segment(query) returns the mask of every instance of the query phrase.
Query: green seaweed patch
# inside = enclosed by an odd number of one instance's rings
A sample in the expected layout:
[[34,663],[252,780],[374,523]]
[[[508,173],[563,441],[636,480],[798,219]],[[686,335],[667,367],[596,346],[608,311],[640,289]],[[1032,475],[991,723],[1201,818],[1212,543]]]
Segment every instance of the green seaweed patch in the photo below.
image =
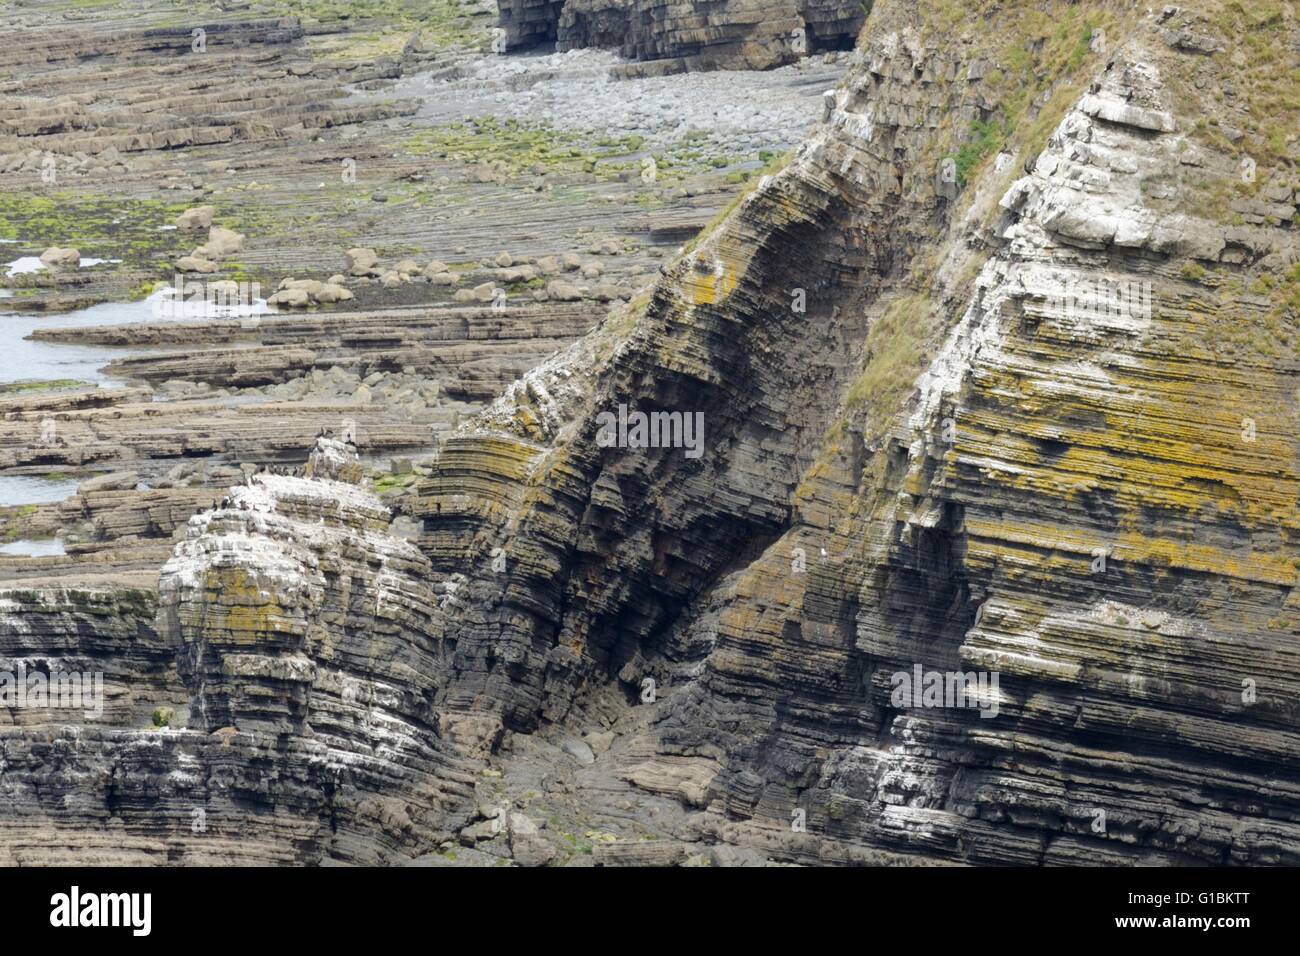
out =
[[499,120],[491,115],[417,131],[406,142],[407,151],[419,155],[437,155],[461,162],[487,164],[510,174],[554,172],[574,174],[584,173],[610,180],[637,163],[618,163],[613,161],[637,156],[643,141],[639,136],[607,138],[587,144],[580,135],[545,124],[524,122],[514,119]]
[[[147,199],[123,199],[57,192],[45,194],[0,193],[0,238],[21,241],[33,249],[59,246],[76,248],[85,256],[121,259],[126,266],[152,268],[158,258],[174,254],[181,243],[189,245],[193,235],[187,234],[179,240],[177,231],[159,228],[172,223],[188,206]],[[193,245],[199,245],[203,239],[194,239]]]
[[419,30],[421,48],[425,50],[475,49],[487,52],[490,48],[494,18],[491,12],[456,0],[283,0],[282,6],[308,23],[333,24],[357,27],[346,32],[313,37],[308,41],[314,55],[337,60],[351,61],[400,56],[413,32]]
[[0,384],[0,395],[9,395],[89,387],[93,384],[82,380],[70,379],[59,379],[55,380],[38,380],[13,382]]

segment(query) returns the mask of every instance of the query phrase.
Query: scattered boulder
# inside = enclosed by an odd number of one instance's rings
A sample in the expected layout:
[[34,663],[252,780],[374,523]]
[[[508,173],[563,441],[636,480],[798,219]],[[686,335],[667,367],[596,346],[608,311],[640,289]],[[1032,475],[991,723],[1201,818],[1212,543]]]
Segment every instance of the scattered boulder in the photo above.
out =
[[193,273],[210,274],[216,272],[218,266],[208,259],[198,255],[180,257],[175,263],[175,267],[183,273]]
[[[352,292],[342,285],[333,281],[343,277],[334,275],[328,283],[313,279],[295,279],[288,276],[280,282],[277,292],[267,300],[269,304],[303,307],[313,302],[326,304],[349,300],[354,297]],[[292,293],[302,293],[302,296]]]
[[561,744],[561,749],[575,759],[580,765],[589,766],[595,762],[595,756],[591,747],[586,742],[570,737],[564,739]]
[[283,279],[278,288],[280,291],[288,289],[300,289],[306,292],[309,297],[316,298],[323,288],[324,284],[318,280],[307,279],[301,280],[297,280],[290,278]]
[[523,866],[544,866],[553,861],[558,854],[556,847],[540,833],[545,823],[540,824],[523,813],[511,812],[508,818],[508,832],[510,849],[516,863]]
[[501,824],[494,820],[489,819],[477,822],[462,829],[459,834],[459,840],[462,845],[471,847],[480,842],[491,840],[502,832]]
[[512,831],[510,842],[511,852],[516,863],[522,866],[535,867],[545,866],[553,861],[559,853],[553,844],[545,838],[535,834],[517,834]]
[[81,255],[77,249],[71,248],[50,247],[41,254],[40,261],[49,268],[76,267],[80,264]]
[[376,277],[381,274],[378,265],[378,257],[374,249],[364,248],[356,248],[345,251],[346,269],[348,275],[360,277]]
[[341,285],[331,282],[324,285],[314,296],[317,302],[324,303],[332,303],[354,299],[353,292]]
[[216,210],[208,204],[188,209],[176,217],[175,224],[178,230],[188,231],[210,228]]
[[135,488],[139,482],[138,473],[133,471],[119,471],[96,476],[80,483],[77,488],[77,494],[82,495],[103,491],[130,490]]
[[194,256],[214,260],[223,258],[234,254],[242,250],[245,236],[232,230],[216,226],[209,228],[208,242],[194,251]]
[[306,290],[299,288],[281,289],[267,299],[268,305],[296,307],[294,308],[305,307],[310,304],[310,296]]
[[548,297],[553,300],[563,302],[579,300],[583,297],[579,288],[568,282],[556,279],[547,284],[546,290]]
[[202,474],[201,465],[195,461],[183,461],[169,469],[166,474],[166,480],[174,487],[188,487],[196,481],[201,480]]
[[596,300],[602,302],[609,302],[621,297],[621,290],[617,285],[611,282],[602,282],[594,286],[591,292],[591,297]]

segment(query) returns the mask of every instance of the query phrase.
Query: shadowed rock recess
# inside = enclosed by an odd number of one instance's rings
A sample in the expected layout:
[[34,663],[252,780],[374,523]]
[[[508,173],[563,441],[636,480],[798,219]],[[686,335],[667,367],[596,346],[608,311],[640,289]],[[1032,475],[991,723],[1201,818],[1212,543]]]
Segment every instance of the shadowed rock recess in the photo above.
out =
[[[324,434],[299,468],[255,473],[189,522],[154,588],[146,567],[137,586],[6,584],[0,589],[0,656],[105,675],[105,713],[96,721],[15,708],[0,735],[0,862],[413,863],[419,865],[1096,864],[1300,864],[1300,246],[1296,231],[1299,28],[1290,4],[972,3],[890,0],[861,4],[558,2],[501,4],[511,43],[612,44],[643,58],[735,56],[751,67],[782,61],[764,36],[858,36],[848,72],[808,139],[663,268],[657,282],[442,437],[429,474],[393,503],[374,496],[350,443]],[[619,410],[703,417],[699,449],[607,440]]]
[[795,60],[811,52],[850,48],[872,4],[861,0],[609,0],[497,0],[505,49],[554,45],[559,51],[588,47],[617,47],[624,56],[658,62],[663,69],[763,69]]

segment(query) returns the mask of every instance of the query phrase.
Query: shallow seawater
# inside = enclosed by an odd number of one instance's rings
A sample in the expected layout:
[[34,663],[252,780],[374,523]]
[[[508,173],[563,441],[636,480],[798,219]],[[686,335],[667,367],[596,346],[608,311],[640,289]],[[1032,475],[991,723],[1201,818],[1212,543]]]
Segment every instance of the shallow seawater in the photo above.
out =
[[38,476],[0,476],[0,507],[8,507],[32,504],[58,503],[76,492],[79,481],[75,479],[49,479]]
[[126,303],[104,303],[65,314],[32,314],[0,313],[0,382],[73,380],[91,382],[101,385],[114,384],[99,371],[114,358],[141,353],[140,348],[117,348],[98,345],[34,341],[28,338],[36,329],[82,327],[149,322],[182,321],[271,313],[263,298],[249,305],[226,307],[214,312],[206,303],[176,300],[167,289],[138,301]]
[[[19,275],[30,274],[45,270],[47,268],[37,256],[26,256],[17,258],[9,263],[6,275],[10,277]],[[108,260],[100,258],[83,257],[79,264],[80,269],[102,264],[106,262],[117,263],[122,260]]]
[[151,310],[147,300],[133,303],[106,303],[64,314],[0,314],[0,383],[24,381],[72,380],[105,383],[99,368],[126,351],[105,346],[32,341],[26,337],[39,328],[82,327],[144,321],[150,318]]
[[62,555],[66,553],[62,539],[53,538],[51,539],[23,539],[6,544],[0,545],[0,555],[7,556],[23,556],[38,557]]

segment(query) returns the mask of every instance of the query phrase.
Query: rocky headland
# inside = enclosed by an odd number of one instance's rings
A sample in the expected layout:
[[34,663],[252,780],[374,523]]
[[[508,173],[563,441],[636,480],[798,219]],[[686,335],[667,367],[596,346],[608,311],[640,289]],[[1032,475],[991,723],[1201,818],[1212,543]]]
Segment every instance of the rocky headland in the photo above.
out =
[[[201,55],[187,23],[152,23],[122,8],[117,41],[19,5],[0,9],[46,58],[20,74],[0,61],[0,163],[23,187],[0,212],[25,256],[54,255],[8,280],[15,311],[43,316],[29,341],[45,349],[111,349],[102,380],[0,385],[0,477],[75,482],[65,495],[0,511],[8,538],[59,537],[62,553],[0,557],[0,659],[35,670],[103,673],[103,712],[0,707],[0,862],[395,863],[431,865],[1300,864],[1300,243],[1295,239],[1299,33],[1291,5],[1078,3],[671,4],[570,2],[457,7],[414,30],[256,4],[213,20]],[[226,317],[60,325],[57,313],[113,300],[174,271],[261,284],[268,305]],[[633,411],[702,421],[698,445],[611,439],[608,422]],[[787,54],[790,29],[817,41]]]

